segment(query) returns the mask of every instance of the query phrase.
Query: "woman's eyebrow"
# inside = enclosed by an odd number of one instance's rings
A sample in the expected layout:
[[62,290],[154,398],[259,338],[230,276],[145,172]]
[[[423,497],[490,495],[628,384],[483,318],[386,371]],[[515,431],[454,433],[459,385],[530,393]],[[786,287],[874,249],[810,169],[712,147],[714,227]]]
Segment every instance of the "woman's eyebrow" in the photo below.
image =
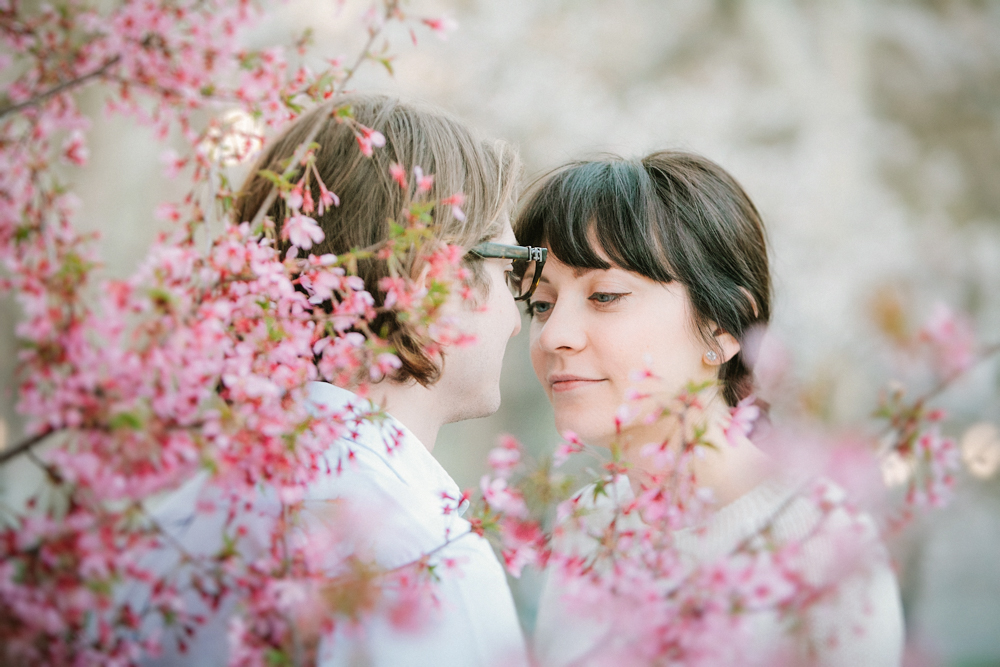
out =
[[[584,267],[573,267],[573,273],[575,278],[579,278],[586,274],[599,270],[599,269]],[[539,279],[539,283],[543,282],[551,284],[551,282],[546,275],[543,268],[542,274]]]

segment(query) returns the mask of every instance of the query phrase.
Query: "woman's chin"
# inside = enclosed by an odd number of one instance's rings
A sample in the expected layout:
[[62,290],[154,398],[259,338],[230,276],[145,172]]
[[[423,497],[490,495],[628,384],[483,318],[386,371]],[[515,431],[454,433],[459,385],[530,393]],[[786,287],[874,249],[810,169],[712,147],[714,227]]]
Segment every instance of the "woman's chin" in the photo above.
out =
[[608,423],[597,423],[593,415],[586,416],[576,415],[561,415],[557,413],[555,421],[556,428],[561,435],[569,431],[574,434],[584,443],[592,446],[609,447],[615,438],[613,417],[608,418]]

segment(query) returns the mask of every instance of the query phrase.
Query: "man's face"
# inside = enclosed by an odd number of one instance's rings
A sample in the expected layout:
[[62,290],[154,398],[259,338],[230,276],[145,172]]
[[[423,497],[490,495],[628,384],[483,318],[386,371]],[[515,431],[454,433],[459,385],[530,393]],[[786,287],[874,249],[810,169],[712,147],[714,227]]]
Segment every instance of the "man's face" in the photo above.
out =
[[[506,274],[512,270],[512,261],[508,259],[482,259],[488,291],[477,303],[463,302],[455,304],[451,314],[458,330],[475,337],[475,342],[464,346],[449,346],[445,349],[442,376],[437,384],[444,398],[453,408],[446,421],[451,422],[486,416],[495,412],[500,406],[499,381],[506,343],[519,332],[521,325],[520,313],[506,282]],[[516,244],[515,238],[508,219],[504,224],[502,233],[492,240],[499,243]]]

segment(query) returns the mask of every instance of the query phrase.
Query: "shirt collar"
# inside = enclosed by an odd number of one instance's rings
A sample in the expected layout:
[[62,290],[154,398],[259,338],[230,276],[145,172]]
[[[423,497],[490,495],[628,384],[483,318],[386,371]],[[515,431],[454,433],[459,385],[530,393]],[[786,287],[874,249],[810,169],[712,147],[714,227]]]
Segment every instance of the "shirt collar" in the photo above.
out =
[[[389,467],[408,485],[438,493],[447,494],[457,502],[461,495],[458,485],[424,445],[407,427],[390,414],[381,424],[367,420],[359,420],[355,429],[349,421],[350,430],[357,432],[356,437],[350,434],[343,436],[349,441],[370,450],[384,460]],[[317,406],[321,406],[333,414],[350,420],[353,415],[361,415],[379,409],[374,404],[350,391],[325,382],[309,382],[308,387],[308,398],[314,412]]]

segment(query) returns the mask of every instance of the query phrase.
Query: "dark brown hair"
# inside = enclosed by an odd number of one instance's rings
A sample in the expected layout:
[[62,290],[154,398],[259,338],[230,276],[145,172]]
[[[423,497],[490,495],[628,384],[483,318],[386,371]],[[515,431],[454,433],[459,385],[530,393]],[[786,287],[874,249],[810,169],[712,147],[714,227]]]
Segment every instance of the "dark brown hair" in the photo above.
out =
[[[465,221],[454,216],[450,206],[437,206],[432,213],[434,238],[467,248],[498,236],[514,202],[520,169],[519,157],[508,144],[481,140],[467,125],[440,110],[406,103],[381,95],[350,95],[327,104],[298,119],[263,152],[242,189],[234,208],[237,221],[252,220],[271,190],[272,183],[258,174],[263,168],[280,173],[317,122],[323,124],[317,136],[316,167],[326,185],[342,202],[316,218],[326,237],[311,250],[316,254],[345,252],[376,245],[390,238],[390,220],[398,220],[416,191],[415,165],[434,177],[428,200],[439,200],[463,192]],[[412,379],[429,386],[439,378],[441,369],[424,351],[425,343],[411,326],[394,312],[381,313],[372,325],[396,351],[403,365],[391,379],[402,382]],[[376,149],[370,158],[361,153],[355,135],[355,126],[330,112],[347,106],[355,122],[383,134],[386,146]],[[390,274],[386,261],[373,258],[359,263],[358,272],[378,306],[383,306],[385,295],[378,288],[380,279]],[[269,209],[268,216],[279,226],[288,213],[281,197]],[[406,193],[391,176],[390,165],[402,165],[410,189]],[[404,261],[403,270],[416,277],[421,258],[412,251]],[[475,282],[482,286],[481,260],[467,254],[465,261],[471,268]],[[312,179],[313,198],[319,200],[318,184]]]
[[714,346],[714,326],[732,335],[741,342],[741,351],[721,366],[719,376],[727,404],[734,405],[753,391],[753,376],[747,361],[747,332],[755,325],[765,325],[770,319],[771,289],[766,242],[761,218],[750,199],[734,178],[711,160],[685,152],[661,151],[637,161],[611,157],[599,160],[571,163],[543,177],[537,182],[513,225],[520,244],[547,246],[555,257],[568,266],[585,269],[608,269],[611,265],[600,256],[597,247],[615,265],[659,282],[678,281],[686,287],[693,307],[694,325],[709,345]]

